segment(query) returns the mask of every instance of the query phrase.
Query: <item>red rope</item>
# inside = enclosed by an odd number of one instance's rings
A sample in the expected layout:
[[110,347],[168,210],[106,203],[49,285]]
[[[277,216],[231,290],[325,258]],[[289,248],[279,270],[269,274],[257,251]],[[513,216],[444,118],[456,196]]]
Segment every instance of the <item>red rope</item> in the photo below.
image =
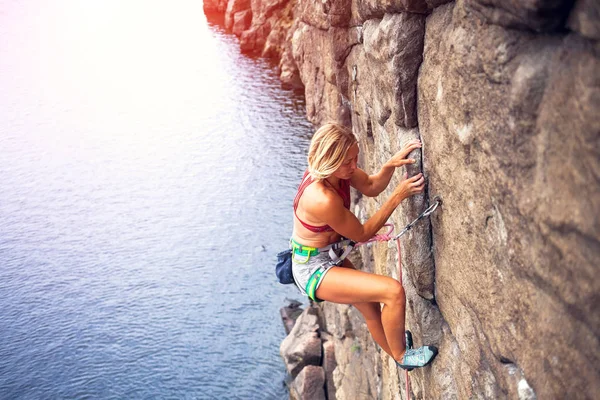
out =
[[[397,238],[396,241],[398,256],[398,278],[399,282],[403,285],[402,278],[402,255],[401,251],[400,238]],[[408,370],[405,370],[406,395],[407,400],[410,400],[410,386],[409,379]],[[405,344],[405,351],[406,349],[406,342]]]

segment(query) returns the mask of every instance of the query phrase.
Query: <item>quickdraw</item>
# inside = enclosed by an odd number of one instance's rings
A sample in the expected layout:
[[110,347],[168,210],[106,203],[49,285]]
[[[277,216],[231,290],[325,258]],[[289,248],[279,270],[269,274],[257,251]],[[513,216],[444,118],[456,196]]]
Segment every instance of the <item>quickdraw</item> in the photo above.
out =
[[414,220],[404,227],[400,233],[394,237],[389,240],[397,240],[407,232],[412,229],[413,226],[420,220],[432,214],[438,207],[443,202],[439,196],[435,196],[433,199],[432,204],[424,211]]

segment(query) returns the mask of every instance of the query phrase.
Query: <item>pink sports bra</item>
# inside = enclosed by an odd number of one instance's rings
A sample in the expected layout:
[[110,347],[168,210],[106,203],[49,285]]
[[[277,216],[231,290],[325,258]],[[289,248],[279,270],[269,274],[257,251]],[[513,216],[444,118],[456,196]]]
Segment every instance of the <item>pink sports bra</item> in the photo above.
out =
[[[311,231],[316,233],[325,232],[332,232],[333,230],[329,225],[319,226],[314,226],[306,223],[301,220],[298,216],[296,212],[299,202],[301,196],[306,188],[312,183],[313,183],[313,179],[309,175],[308,171],[306,171],[301,182],[294,200],[294,213],[299,222],[307,229]],[[340,180],[340,189],[334,188],[339,195],[343,199],[344,207],[348,209],[350,208],[350,180]]]

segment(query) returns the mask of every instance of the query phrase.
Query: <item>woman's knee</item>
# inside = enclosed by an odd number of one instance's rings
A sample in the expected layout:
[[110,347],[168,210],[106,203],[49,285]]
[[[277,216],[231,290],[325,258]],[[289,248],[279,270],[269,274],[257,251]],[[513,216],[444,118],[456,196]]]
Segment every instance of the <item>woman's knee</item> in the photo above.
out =
[[406,298],[403,286],[400,282],[394,279],[390,279],[385,295],[386,299],[385,303],[389,305],[404,305]]

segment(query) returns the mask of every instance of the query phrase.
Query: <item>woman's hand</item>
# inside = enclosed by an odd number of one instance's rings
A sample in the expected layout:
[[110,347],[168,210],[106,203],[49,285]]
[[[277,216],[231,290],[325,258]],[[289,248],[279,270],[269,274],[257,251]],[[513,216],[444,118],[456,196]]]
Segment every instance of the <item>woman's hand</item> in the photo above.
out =
[[410,178],[407,178],[407,174],[404,175],[405,179],[399,184],[395,190],[395,194],[399,195],[403,199],[407,198],[416,194],[422,193],[424,189],[425,185],[425,180],[423,175],[424,174],[420,173]]
[[386,162],[386,166],[395,167],[399,167],[403,165],[415,163],[416,161],[413,159],[406,159],[407,156],[414,150],[422,147],[420,140],[414,139],[405,144],[403,148],[391,158]]

